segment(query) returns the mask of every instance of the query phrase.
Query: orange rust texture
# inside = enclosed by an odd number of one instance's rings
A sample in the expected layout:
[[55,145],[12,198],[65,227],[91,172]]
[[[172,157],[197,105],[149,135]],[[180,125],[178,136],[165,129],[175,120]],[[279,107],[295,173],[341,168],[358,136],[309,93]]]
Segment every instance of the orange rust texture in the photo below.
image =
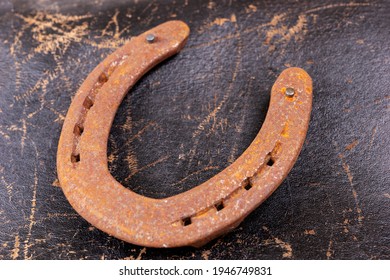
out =
[[[270,104],[266,119],[259,133],[249,147],[237,160],[224,170],[199,186],[178,195],[162,199],[153,199],[139,195],[125,188],[111,176],[108,170],[107,157],[107,141],[112,123],[119,105],[128,91],[149,69],[182,49],[189,35],[189,27],[181,21],[171,21],[160,25],[134,38],[108,57],[91,72],[80,88],[69,109],[60,138],[57,157],[57,168],[61,186],[68,200],[78,213],[96,227],[116,237],[131,243],[151,247],[200,246],[235,227],[251,212],[276,190],[287,175],[297,158],[303,144],[309,123],[312,99],[312,82],[310,76],[301,68],[289,68],[282,72],[272,88]],[[285,94],[286,88],[293,88],[296,93],[290,98]],[[147,34],[155,34],[155,39],[151,44],[146,41]]]

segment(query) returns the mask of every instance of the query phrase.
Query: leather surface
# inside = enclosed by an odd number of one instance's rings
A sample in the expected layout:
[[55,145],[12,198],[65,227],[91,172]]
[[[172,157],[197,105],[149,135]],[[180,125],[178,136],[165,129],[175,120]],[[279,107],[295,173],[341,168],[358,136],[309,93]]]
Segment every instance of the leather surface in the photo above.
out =
[[[0,1],[0,259],[363,259],[390,259],[390,183],[389,118],[390,56],[390,1],[345,1],[329,0],[316,3],[307,1],[142,1],[113,0],[92,2],[80,1],[26,1]],[[191,27],[191,34],[187,45],[182,52],[151,71],[130,91],[119,109],[110,134],[108,152],[109,167],[113,176],[126,187],[142,195],[158,198],[174,195],[198,185],[225,168],[245,150],[258,132],[266,115],[271,87],[280,72],[288,66],[302,67],[312,76],[314,84],[314,99],[312,117],[306,141],[298,161],[285,181],[270,198],[249,216],[233,231],[201,248],[152,249],[135,246],[113,238],[90,225],[73,210],[64,196],[56,178],[56,151],[61,128],[72,97],[89,72],[106,56],[132,36],[143,32],[158,24],[171,19],[181,19]]]

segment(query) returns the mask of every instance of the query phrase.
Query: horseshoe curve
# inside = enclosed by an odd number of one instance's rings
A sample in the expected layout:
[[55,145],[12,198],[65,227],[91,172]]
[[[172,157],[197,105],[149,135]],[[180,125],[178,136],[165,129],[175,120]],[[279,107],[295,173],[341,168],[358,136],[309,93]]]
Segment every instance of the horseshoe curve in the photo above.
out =
[[91,224],[111,235],[128,242],[146,247],[158,247],[201,246],[220,235],[236,227],[243,219],[263,202],[278,187],[288,174],[298,156],[304,141],[308,127],[312,103],[312,82],[310,76],[301,68],[288,68],[281,73],[272,88],[270,103],[266,118],[259,133],[250,145],[238,159],[224,170],[202,184],[183,193],[163,199],[155,199],[142,196],[124,187],[112,177],[108,169],[107,154],[107,143],[111,126],[117,110],[122,100],[131,87],[151,68],[168,57],[180,51],[184,46],[189,34],[189,27],[181,21],[168,21],[132,39],[108,57],[93,70],[82,84],[70,106],[64,123],[59,142],[57,156],[57,168],[60,184],[65,195],[75,210]]

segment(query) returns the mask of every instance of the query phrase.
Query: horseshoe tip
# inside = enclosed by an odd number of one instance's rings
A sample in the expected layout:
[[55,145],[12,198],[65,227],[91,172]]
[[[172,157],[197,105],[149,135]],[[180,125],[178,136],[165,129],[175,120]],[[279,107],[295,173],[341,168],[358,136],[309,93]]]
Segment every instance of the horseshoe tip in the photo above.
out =
[[184,30],[187,30],[189,33],[190,29],[189,27],[184,21],[178,20],[173,20],[166,22],[169,23],[176,25],[179,29],[180,28]]
[[188,38],[190,33],[190,29],[188,25],[184,22],[179,20],[175,21],[174,21],[177,26],[178,29],[181,37],[183,41],[185,44]]
[[[295,81],[299,80],[304,86],[304,87],[308,93],[312,93],[312,79],[310,75],[303,69],[298,67],[290,67],[282,71],[277,80],[278,81],[283,83],[283,85],[287,81]],[[280,84],[276,82],[275,84]]]
[[169,29],[174,34],[180,37],[180,39],[185,40],[186,40],[190,33],[190,29],[188,25],[183,21],[179,20],[171,20],[161,24],[161,28],[162,27]]
[[190,33],[190,29],[188,25],[184,22],[180,20],[172,20],[163,23],[144,33],[144,36],[150,36],[150,38],[146,37],[147,42],[152,43],[159,40],[159,38],[165,38],[170,42],[169,45],[174,46],[175,52],[179,52],[183,48],[186,43]]
[[286,75],[290,77],[294,77],[299,79],[303,81],[310,81],[311,84],[312,80],[310,76],[304,69],[297,67],[291,67],[289,68],[288,68],[283,71],[282,71],[281,75]]

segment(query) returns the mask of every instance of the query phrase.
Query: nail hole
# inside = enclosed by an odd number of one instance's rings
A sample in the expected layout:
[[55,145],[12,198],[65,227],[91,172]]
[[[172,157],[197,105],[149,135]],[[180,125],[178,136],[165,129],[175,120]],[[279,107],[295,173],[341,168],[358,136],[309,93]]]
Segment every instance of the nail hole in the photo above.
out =
[[74,128],[74,134],[80,136],[81,136],[84,130],[84,129],[80,124],[76,124]]
[[248,179],[248,183],[244,186],[245,190],[247,190],[247,191],[251,189],[252,187],[252,186],[249,180]]
[[273,166],[274,162],[274,161],[271,157],[267,163],[268,166]]
[[272,157],[271,154],[268,154],[265,160],[266,164],[269,166],[274,166],[272,165],[276,162],[275,161]]
[[80,161],[80,154],[74,155],[76,154],[72,154],[71,157],[71,161],[72,163],[76,163]]
[[101,73],[99,77],[98,78],[98,82],[103,84],[107,82],[108,80],[108,78],[106,74],[105,73]]
[[225,208],[224,203],[223,205],[223,201],[222,201],[218,203],[213,206],[215,207],[217,211],[220,211]]
[[183,226],[187,226],[191,224],[192,223],[191,218],[192,217],[186,217],[188,218],[183,218],[182,221]]
[[94,104],[90,97],[88,96],[87,96],[83,103],[83,105],[86,109],[90,109]]

